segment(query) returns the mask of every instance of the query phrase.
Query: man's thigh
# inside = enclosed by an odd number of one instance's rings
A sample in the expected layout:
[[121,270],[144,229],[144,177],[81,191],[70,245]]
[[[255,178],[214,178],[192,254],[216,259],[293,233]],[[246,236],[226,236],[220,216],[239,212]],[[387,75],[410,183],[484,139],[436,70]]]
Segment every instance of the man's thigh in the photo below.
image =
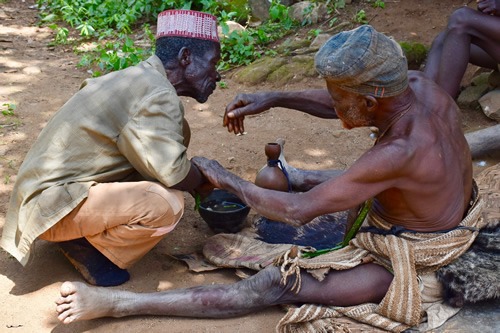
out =
[[163,227],[175,224],[183,214],[184,206],[184,198],[182,192],[169,189],[156,182],[142,181],[140,182],[127,182],[99,183],[90,188],[88,197],[70,213],[40,237],[45,240],[56,241],[62,241],[99,234],[106,230],[122,225],[139,225],[155,227]]

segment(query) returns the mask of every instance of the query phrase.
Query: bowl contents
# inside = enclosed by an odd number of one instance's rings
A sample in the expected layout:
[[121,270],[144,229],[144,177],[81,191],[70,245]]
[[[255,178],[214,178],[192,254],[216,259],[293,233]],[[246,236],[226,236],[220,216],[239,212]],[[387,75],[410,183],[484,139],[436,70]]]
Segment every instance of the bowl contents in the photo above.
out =
[[228,201],[224,201],[220,202],[215,200],[213,200],[203,204],[203,207],[210,211],[221,212],[228,212],[236,210],[243,208],[245,208],[245,205],[233,202]]
[[203,219],[214,233],[235,233],[240,231],[243,227],[250,209],[244,202],[235,195],[224,190],[219,189],[215,189],[211,194],[200,203],[198,212]]

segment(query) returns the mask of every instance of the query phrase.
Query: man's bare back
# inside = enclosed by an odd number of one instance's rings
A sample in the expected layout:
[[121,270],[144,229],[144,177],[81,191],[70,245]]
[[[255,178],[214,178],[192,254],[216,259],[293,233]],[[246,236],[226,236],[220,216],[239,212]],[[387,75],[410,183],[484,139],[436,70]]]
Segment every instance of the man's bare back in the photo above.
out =
[[[407,114],[402,116],[383,137],[379,137],[377,144],[372,148],[370,154],[379,154],[386,157],[388,164],[396,165],[399,176],[395,181],[394,186],[380,193],[376,198],[374,209],[389,222],[416,231],[432,231],[445,230],[458,226],[469,204],[472,188],[472,167],[468,145],[463,134],[457,106],[448,95],[420,72],[409,71],[409,85],[413,92],[413,96],[407,97],[414,100]],[[370,168],[369,162],[365,167]]]

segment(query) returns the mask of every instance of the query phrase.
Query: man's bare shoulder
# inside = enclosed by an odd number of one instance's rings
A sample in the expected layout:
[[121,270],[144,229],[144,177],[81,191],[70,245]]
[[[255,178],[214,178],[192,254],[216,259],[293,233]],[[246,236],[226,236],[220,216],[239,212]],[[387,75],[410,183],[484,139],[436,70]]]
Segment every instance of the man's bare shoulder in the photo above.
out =
[[412,89],[413,90],[429,89],[439,91],[441,91],[441,88],[432,80],[421,71],[411,70],[409,71],[408,72],[408,77],[409,85]]
[[452,100],[450,96],[438,85],[431,79],[421,71],[410,70],[412,71],[408,71],[408,80],[410,88],[418,95],[421,93],[430,94],[437,97],[438,96],[447,100]]
[[450,95],[433,81],[426,76],[422,71],[408,71],[409,85],[416,98],[416,108],[417,110],[431,114],[443,116],[455,118],[458,111],[458,107],[453,99]]

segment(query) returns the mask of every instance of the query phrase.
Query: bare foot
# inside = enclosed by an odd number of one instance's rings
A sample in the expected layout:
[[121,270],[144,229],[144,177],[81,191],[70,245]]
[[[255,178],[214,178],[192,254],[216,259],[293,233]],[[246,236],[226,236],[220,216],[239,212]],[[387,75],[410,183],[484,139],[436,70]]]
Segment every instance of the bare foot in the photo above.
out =
[[60,290],[61,297],[56,302],[56,310],[58,314],[58,318],[62,323],[67,324],[75,321],[86,320],[103,317],[113,316],[113,295],[114,291],[106,288],[89,286],[83,283],[77,282],[64,282],[61,287]]

